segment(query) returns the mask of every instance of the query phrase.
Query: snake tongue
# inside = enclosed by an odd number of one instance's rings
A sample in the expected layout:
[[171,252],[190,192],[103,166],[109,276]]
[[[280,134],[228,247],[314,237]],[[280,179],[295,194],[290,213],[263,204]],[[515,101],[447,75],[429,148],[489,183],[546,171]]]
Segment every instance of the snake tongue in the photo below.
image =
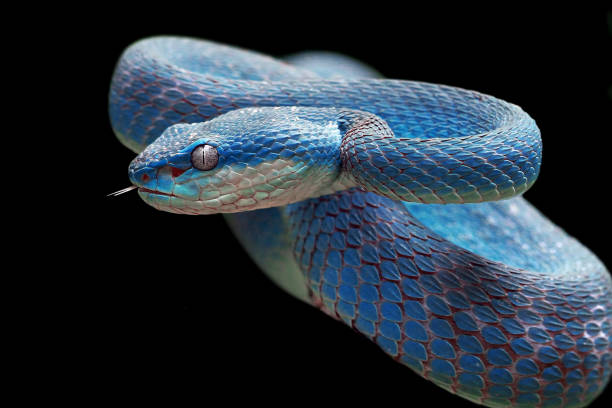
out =
[[109,194],[106,196],[117,196],[125,193],[135,189],[138,187],[134,185],[131,186]]

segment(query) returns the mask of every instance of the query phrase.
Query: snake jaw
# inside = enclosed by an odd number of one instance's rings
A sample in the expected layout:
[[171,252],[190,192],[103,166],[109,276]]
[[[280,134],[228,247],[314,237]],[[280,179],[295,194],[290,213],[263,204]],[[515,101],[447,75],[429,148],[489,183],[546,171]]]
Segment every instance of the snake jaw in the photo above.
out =
[[[146,183],[139,183],[139,194],[146,203],[157,209],[169,212],[205,215],[219,213],[233,213],[286,205],[302,200],[306,197],[313,197],[328,193],[333,186],[326,188],[321,187],[332,183],[327,174],[309,168],[303,163],[296,163],[289,160],[278,160],[256,166],[226,166],[206,174],[190,168],[178,177],[173,177],[174,172],[168,165],[156,171],[143,172],[143,175],[151,174],[151,179]],[[307,183],[299,183],[299,177],[313,178],[319,182]],[[326,174],[324,178],[321,174]]]

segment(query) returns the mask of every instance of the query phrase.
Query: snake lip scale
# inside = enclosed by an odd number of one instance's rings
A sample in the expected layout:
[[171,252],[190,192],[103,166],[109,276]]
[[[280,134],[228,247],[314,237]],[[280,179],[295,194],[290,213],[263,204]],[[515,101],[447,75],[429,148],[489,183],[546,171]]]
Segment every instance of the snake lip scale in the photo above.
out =
[[138,188],[138,190],[140,193],[144,193],[156,195],[161,195],[171,197],[176,197],[174,194],[161,192],[162,191],[148,189],[143,187]]
[[[443,85],[381,78],[375,70],[349,58],[327,53],[301,53],[280,61],[261,54],[208,41],[179,37],[150,37],[126,48],[113,74],[109,99],[110,122],[119,141],[138,154],[127,168],[132,186],[113,195],[138,188],[140,197],[155,209],[181,214],[221,214],[252,259],[278,286],[370,339],[394,360],[456,396],[490,407],[585,407],[603,391],[612,373],[612,281],[606,267],[589,250],[550,221],[522,197],[539,175],[542,151],[540,132],[534,120],[518,106],[481,93]],[[247,312],[237,319],[250,319]]]

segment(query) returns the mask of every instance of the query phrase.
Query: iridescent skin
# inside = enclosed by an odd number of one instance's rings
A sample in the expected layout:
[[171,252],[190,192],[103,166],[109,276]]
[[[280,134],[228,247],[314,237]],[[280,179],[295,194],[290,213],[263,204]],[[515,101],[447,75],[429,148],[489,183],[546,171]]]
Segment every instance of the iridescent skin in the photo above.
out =
[[[534,183],[540,167],[541,142],[535,122],[517,106],[471,91],[423,83],[365,78],[376,73],[344,58],[337,66],[327,53],[318,65],[301,55],[290,60],[315,69],[316,73],[249,52],[198,40],[163,37],[140,41],[126,50],[116,70],[111,87],[110,112],[114,130],[121,141],[139,154],[129,167],[129,175],[145,202],[161,210],[189,214],[224,213],[232,230],[257,264],[281,287],[373,340],[392,358],[453,393],[486,406],[585,406],[605,388],[611,370],[612,282],[604,265],[587,249],[554,225],[519,195]],[[201,171],[191,165],[191,151],[204,143],[216,147],[220,160],[214,169]]]

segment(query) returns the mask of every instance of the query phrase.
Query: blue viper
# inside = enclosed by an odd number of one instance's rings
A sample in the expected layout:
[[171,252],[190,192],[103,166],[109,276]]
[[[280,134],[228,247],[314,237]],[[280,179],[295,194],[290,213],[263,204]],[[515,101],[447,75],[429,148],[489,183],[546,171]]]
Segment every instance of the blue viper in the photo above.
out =
[[586,248],[559,229],[520,196],[537,178],[541,160],[541,137],[534,120],[517,106],[476,92],[441,85],[375,78],[377,72],[345,57],[328,54],[303,54],[289,59],[292,65],[260,54],[210,42],[186,38],[158,37],[139,41],[125,50],[112,79],[109,108],[113,128],[120,141],[139,154],[129,166],[129,178],[145,202],[161,210],[184,214],[224,213],[231,228],[252,258],[280,287],[371,339],[389,356],[450,392],[486,406],[585,406],[603,390],[611,373],[612,280],[604,265]]

